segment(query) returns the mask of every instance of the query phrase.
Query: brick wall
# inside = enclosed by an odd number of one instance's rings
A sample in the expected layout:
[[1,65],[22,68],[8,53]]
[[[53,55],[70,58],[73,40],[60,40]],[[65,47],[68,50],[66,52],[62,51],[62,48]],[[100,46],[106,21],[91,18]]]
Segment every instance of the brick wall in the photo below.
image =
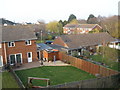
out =
[[49,61],[50,58],[53,62],[54,58],[54,56],[56,56],[56,60],[59,60],[59,52],[52,52],[48,53],[47,51],[43,50],[43,58],[45,58]]
[[27,45],[26,46],[25,41],[19,41],[15,42],[15,47],[8,47],[8,43],[5,43],[5,45],[4,44],[3,42],[2,44],[2,48],[3,46],[2,51],[3,59],[3,63],[6,64],[5,57],[4,46],[7,46],[6,47],[7,60],[8,58],[9,60],[9,55],[12,54],[22,53],[22,57],[23,61],[22,59],[23,63],[28,63],[27,54],[27,52],[32,52],[32,61],[34,61],[38,60],[37,55],[37,49],[36,45],[35,40],[31,40],[31,45]]

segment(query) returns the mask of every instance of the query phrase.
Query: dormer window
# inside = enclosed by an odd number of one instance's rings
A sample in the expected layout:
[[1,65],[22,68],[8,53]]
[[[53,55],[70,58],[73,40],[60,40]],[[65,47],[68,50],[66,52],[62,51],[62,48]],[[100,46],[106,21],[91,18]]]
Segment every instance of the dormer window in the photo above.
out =
[[15,46],[15,42],[8,42],[8,47],[14,47]]
[[25,43],[27,45],[31,45],[31,40],[26,40]]

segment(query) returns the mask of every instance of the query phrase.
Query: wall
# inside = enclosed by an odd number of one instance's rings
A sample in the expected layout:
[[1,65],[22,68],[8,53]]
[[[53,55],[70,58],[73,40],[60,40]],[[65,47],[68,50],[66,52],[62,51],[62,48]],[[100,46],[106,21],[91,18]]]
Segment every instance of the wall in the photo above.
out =
[[48,53],[47,51],[43,50],[43,57],[47,59],[49,61],[50,58],[53,62],[54,58],[54,56],[56,56],[56,60],[59,60],[59,55],[58,57],[59,53],[60,52],[52,52]]
[[[26,46],[25,41],[19,41],[15,42],[15,47],[8,47],[8,43],[5,43],[6,49],[7,58],[9,61],[9,55],[11,54],[22,53],[22,59],[23,63],[28,63],[27,56],[27,52],[32,52],[32,60],[34,61],[38,60],[37,55],[37,47],[35,41],[36,40],[31,40],[31,45],[27,45]],[[7,61],[5,61],[5,56],[4,47],[4,43],[2,43],[2,48],[3,46],[2,51],[3,58],[3,62],[5,65]]]

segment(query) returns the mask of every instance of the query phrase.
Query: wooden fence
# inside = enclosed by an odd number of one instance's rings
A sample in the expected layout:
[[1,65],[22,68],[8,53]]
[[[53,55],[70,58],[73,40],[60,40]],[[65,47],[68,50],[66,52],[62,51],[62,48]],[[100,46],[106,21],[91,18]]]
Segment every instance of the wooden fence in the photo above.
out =
[[110,90],[116,90],[120,87],[120,83],[119,78],[120,80],[120,74],[116,74],[118,75],[113,75],[105,77],[92,79],[86,80],[77,81],[68,83],[62,84],[51,86],[48,87],[51,88],[90,88],[94,90],[93,88],[95,88],[97,89],[95,90],[99,90],[97,88],[100,88],[100,89],[103,88],[106,90],[105,88],[113,88]]
[[20,79],[16,74],[14,70],[10,67],[9,68],[9,69],[11,73],[14,77],[20,88],[25,88],[25,87]]
[[61,52],[59,52],[59,56],[60,60],[62,60],[64,62],[70,63],[71,65],[85,71],[90,73],[91,74],[96,75],[97,74],[103,76],[108,76],[116,74],[120,73],[119,72],[108,68],[102,67],[104,66],[97,65],[93,63],[80,59],[66,54]]

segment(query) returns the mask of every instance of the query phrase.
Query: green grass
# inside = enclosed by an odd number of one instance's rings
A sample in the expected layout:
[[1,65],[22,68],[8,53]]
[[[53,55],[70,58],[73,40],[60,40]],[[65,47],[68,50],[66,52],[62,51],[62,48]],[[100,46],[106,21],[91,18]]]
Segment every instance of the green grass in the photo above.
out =
[[102,55],[91,55],[90,58],[93,58],[91,59],[98,62],[102,62],[100,63],[105,62],[106,59],[108,59],[104,57],[104,59]]
[[104,59],[102,55],[93,55],[89,57],[93,59],[92,60],[102,63],[104,63],[108,66],[110,67],[108,68],[115,70],[119,71],[118,65],[119,67],[118,63],[119,64],[118,62],[112,61],[108,59],[106,58],[108,57],[104,57]]
[[[27,81],[28,77],[32,77],[45,78],[49,78],[50,80],[50,85],[54,85],[61,84],[69,82],[77,81],[82,80],[93,78],[94,78],[96,77],[88,73],[76,68],[72,66],[44,66],[42,67],[41,67],[29,69],[24,70],[16,71],[16,73],[19,77],[25,86],[27,85]],[[46,85],[44,82],[44,84],[38,80],[33,80],[36,82],[33,82],[33,84],[38,86],[42,86]]]
[[43,39],[42,41],[40,41],[42,40],[37,40],[36,43],[44,43]]
[[19,88],[19,87],[13,76],[12,76],[10,72],[5,71],[5,72],[2,73],[2,88]]
[[39,40],[36,40],[36,43],[43,43],[47,41],[55,41],[53,40],[41,40],[43,41]]

